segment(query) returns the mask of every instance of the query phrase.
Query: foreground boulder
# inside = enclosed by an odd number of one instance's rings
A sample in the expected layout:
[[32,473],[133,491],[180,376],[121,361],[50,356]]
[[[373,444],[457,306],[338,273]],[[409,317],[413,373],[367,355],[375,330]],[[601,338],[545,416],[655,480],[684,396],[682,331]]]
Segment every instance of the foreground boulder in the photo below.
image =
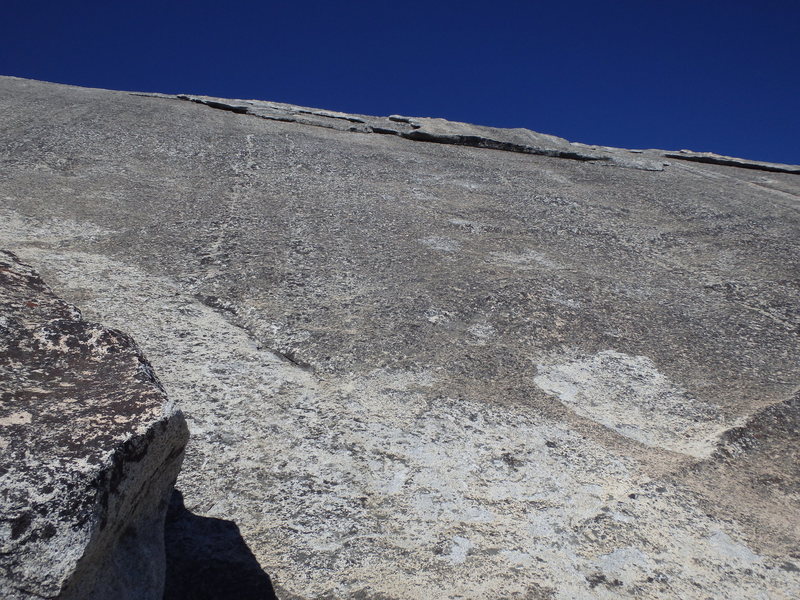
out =
[[0,597],[5,599],[42,598],[82,599],[97,598],[161,598],[164,584],[164,518],[170,493],[182,462],[188,431],[182,414],[170,404],[148,364],[129,335],[82,320],[79,310],[56,297],[34,271],[9,252],[0,252],[0,495]]

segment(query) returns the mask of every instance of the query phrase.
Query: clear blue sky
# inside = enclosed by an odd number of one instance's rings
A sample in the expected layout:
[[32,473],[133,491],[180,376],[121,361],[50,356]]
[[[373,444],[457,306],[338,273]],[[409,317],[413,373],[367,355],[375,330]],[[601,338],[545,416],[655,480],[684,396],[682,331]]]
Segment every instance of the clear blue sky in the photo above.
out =
[[800,163],[800,0],[716,0],[496,1],[292,2],[128,1],[124,2],[4,0],[0,18],[0,74],[96,87],[265,99],[359,113],[431,116],[505,127],[520,126],[582,142],[629,147],[688,148],[770,161]]

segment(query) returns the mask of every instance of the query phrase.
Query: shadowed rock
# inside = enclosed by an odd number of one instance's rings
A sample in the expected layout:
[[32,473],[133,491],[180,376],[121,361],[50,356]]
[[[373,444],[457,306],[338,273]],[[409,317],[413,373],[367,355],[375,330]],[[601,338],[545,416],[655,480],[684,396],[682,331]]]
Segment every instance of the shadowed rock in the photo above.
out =
[[0,596],[6,600],[35,598],[84,599],[160,599],[164,581],[163,522],[169,496],[181,463],[188,432],[182,415],[169,403],[149,364],[127,334],[82,320],[79,310],[56,297],[36,273],[10,253],[0,252],[0,523]]
[[182,494],[176,490],[172,495],[165,525],[166,565],[166,580],[164,600],[276,600],[270,577],[263,570],[243,539],[235,523],[221,519],[203,517],[192,513],[185,508]]

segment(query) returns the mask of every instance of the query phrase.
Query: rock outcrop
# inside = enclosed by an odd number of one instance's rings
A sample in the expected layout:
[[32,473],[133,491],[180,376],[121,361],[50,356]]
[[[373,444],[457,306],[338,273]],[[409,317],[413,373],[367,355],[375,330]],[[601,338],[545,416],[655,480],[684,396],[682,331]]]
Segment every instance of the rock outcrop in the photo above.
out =
[[327,128],[356,133],[372,133],[394,135],[412,140],[474,147],[584,161],[603,162],[616,166],[643,170],[660,171],[669,163],[664,159],[674,159],[723,165],[766,171],[800,174],[800,165],[777,164],[725,156],[709,152],[646,150],[634,150],[570,142],[566,139],[521,128],[499,128],[449,121],[444,119],[393,115],[386,117],[351,114],[258,100],[234,100],[194,95],[138,94],[144,96],[189,101],[217,109],[277,121]]
[[[0,242],[39,270],[56,291],[95,320],[131,333],[152,361],[171,398],[185,410],[192,433],[177,486],[185,503],[174,509],[176,572],[202,571],[221,582],[237,568],[256,590],[268,589],[262,566],[280,599],[354,598],[387,600],[533,598],[800,598],[800,474],[797,469],[800,305],[800,179],[797,168],[700,154],[582,146],[541,134],[409,117],[366,117],[266,102],[132,94],[0,78]],[[200,589],[175,577],[174,597]]]
[[188,433],[182,414],[168,401],[148,362],[128,335],[82,319],[77,309],[54,295],[35,271],[8,252],[0,252],[0,537],[0,597],[8,600],[52,598],[82,600],[133,599],[161,599],[164,587],[164,519],[170,495],[181,464]]

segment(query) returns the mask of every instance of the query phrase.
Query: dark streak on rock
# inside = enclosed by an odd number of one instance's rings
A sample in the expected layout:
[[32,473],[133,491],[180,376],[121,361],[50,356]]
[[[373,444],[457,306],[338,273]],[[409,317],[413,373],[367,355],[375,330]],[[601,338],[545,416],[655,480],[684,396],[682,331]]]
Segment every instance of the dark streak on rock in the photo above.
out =
[[796,174],[800,174],[800,166],[786,165],[741,159],[736,158],[704,153],[690,154],[671,152],[665,152],[664,156],[668,158],[701,163],[736,167],[763,171]]
[[183,95],[178,95],[179,99],[205,105],[217,109],[231,112],[239,114],[248,114],[248,107],[242,106],[237,106],[211,100],[195,98]]
[[584,161],[604,161],[611,158],[599,155],[585,154],[578,152],[534,147],[496,140],[479,136],[467,135],[439,135],[420,130],[410,131],[399,134],[404,138],[419,141],[466,146],[512,152]]
[[[605,162],[618,167],[654,171],[663,171],[663,157],[674,159],[772,172],[800,174],[800,166],[761,162],[706,153],[683,151],[679,152],[654,150],[643,151],[572,144],[549,135],[543,138],[556,140],[551,147],[522,144],[502,139],[509,130],[495,129],[500,139],[479,135],[431,132],[415,118],[396,115],[385,117],[364,117],[287,105],[275,105],[254,101],[251,106],[238,105],[218,99],[186,95],[171,96],[158,94],[144,94],[138,93],[134,95],[162,98],[175,98],[238,114],[244,114],[270,120],[296,123],[358,133],[371,133],[399,136],[409,140],[480,148],[589,162]],[[331,122],[339,120],[360,125],[342,128]],[[493,129],[467,125],[467,129],[481,131]],[[584,147],[593,152],[586,152],[575,149]],[[451,123],[458,128],[467,124]],[[631,158],[630,153],[635,153],[639,158]]]

